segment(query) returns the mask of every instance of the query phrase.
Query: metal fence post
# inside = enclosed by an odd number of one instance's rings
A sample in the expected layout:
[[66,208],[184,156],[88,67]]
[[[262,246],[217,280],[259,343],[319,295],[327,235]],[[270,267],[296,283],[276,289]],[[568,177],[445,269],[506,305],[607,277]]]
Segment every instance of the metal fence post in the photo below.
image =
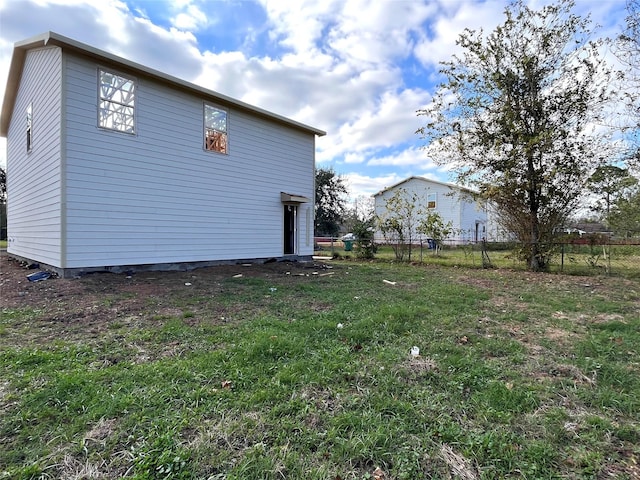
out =
[[491,261],[488,255],[487,243],[485,239],[482,242],[482,267],[486,269],[487,268],[493,268],[492,262]]

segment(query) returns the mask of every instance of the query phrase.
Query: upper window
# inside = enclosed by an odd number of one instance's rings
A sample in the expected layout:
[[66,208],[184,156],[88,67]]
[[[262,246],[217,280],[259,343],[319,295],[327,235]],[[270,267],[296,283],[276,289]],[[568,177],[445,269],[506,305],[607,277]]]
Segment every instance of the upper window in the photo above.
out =
[[210,105],[204,104],[204,140],[205,150],[215,151],[222,153],[228,153],[227,120],[227,111]]
[[437,196],[436,193],[429,193],[427,196],[427,208],[430,209],[435,209],[436,207],[436,200]]
[[31,152],[32,148],[32,104],[30,103],[27,108],[26,113],[26,146],[27,152]]
[[127,133],[135,133],[134,119],[135,109],[135,98],[136,90],[134,80],[103,70],[99,70],[99,93],[98,126],[105,128]]

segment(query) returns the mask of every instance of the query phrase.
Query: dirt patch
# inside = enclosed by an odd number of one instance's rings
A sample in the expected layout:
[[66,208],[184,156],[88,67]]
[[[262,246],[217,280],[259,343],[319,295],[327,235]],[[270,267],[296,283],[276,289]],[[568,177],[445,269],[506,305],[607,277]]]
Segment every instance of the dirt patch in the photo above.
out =
[[107,419],[101,418],[87,433],[84,438],[84,442],[91,442],[100,444],[104,445],[108,439],[113,433],[116,429],[117,421],[116,419]]
[[438,366],[436,362],[432,359],[418,356],[419,357],[413,357],[406,361],[403,366],[406,370],[414,374],[419,376],[425,374],[438,371]]
[[544,332],[544,336],[548,339],[562,346],[566,346],[573,345],[579,336],[576,333],[559,328],[551,327],[547,327],[546,331]]
[[[213,266],[190,271],[158,272],[142,272],[133,274],[91,273],[75,279],[51,278],[36,282],[29,281],[27,277],[38,270],[29,270],[21,263],[8,257],[6,252],[0,252],[0,307],[9,318],[12,310],[33,312],[33,317],[23,338],[11,340],[45,341],[50,338],[63,338],[70,340],[75,337],[84,339],[99,338],[107,331],[124,326],[135,327],[143,322],[165,320],[169,318],[182,318],[189,323],[198,323],[199,317],[198,306],[185,301],[177,306],[169,302],[168,298],[187,298],[194,297],[209,299],[206,312],[207,322],[227,323],[238,313],[225,310],[224,305],[216,303],[215,299],[228,293],[224,283],[237,280],[278,278],[279,285],[307,280],[333,271],[333,267],[325,263],[301,262],[272,262],[261,264],[241,264]],[[320,312],[328,307],[320,302],[313,307]]]
[[586,375],[578,368],[572,365],[558,364],[550,362],[549,364],[543,366],[537,371],[532,372],[532,377],[538,381],[545,381],[543,380],[570,382],[575,386],[582,385],[592,387],[596,385],[596,377],[594,372],[591,377]]

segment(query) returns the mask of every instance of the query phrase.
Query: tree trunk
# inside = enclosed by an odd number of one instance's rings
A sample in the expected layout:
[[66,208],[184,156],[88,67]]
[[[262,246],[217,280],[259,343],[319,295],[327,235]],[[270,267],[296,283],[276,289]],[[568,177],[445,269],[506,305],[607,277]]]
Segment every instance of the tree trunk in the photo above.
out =
[[536,272],[541,271],[543,267],[540,256],[540,242],[539,217],[539,202],[537,185],[535,168],[533,154],[528,151],[527,158],[529,193],[530,235],[529,258],[529,270]]
[[537,212],[534,214],[532,211],[531,226],[531,232],[530,257],[529,268],[531,271],[538,272],[542,270],[542,266],[540,260],[539,228],[538,221]]

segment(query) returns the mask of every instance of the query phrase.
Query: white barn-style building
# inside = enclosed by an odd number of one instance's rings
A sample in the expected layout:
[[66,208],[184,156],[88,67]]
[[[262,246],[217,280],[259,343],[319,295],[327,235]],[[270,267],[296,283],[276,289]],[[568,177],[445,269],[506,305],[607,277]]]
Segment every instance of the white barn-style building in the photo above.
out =
[[[417,176],[412,176],[374,194],[374,201],[375,214],[380,217],[385,215],[387,200],[399,191],[408,198],[417,198],[417,209],[430,210],[437,212],[445,223],[451,222],[451,226],[456,233],[446,241],[456,244],[482,241],[487,236],[487,212],[483,202],[479,202],[474,199],[472,191],[456,185],[441,182]],[[380,242],[386,241],[379,230],[375,235],[375,241]],[[414,232],[413,236],[416,240],[420,237]]]
[[239,261],[264,261],[272,259],[309,259],[313,253],[315,138],[325,132],[113,55],[52,32],[15,43],[0,120],[0,136],[7,138],[8,253],[17,258],[38,263],[66,276],[92,271],[116,271],[154,269],[181,269]]

